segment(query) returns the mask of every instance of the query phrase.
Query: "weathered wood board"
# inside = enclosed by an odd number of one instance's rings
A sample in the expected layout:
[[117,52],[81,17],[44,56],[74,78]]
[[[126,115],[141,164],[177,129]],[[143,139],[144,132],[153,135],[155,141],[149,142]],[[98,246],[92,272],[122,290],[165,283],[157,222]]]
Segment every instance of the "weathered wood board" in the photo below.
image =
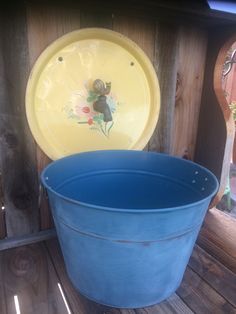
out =
[[[0,303],[0,312],[9,314],[16,313],[16,299],[18,300],[20,313],[29,314],[35,313],[36,314],[49,314],[54,313],[63,314],[68,313],[58,286],[59,280],[52,263],[43,244],[36,244],[5,251],[0,253],[0,271],[1,275],[0,288],[0,296],[2,291],[4,294],[4,298],[1,298]],[[4,301],[6,303],[1,305]]]
[[207,33],[203,30],[191,27],[187,28],[181,27],[178,35],[178,50],[176,54],[177,58],[177,79],[176,86],[175,105],[173,127],[173,134],[171,148],[171,154],[193,160],[194,159],[195,145],[197,134],[199,112],[200,110],[203,81],[207,43]]
[[24,95],[29,72],[27,34],[25,9],[23,5],[19,3],[14,8],[6,6],[1,10],[0,17],[0,57],[1,66],[0,75],[1,87],[0,98],[0,168],[2,179],[2,186],[4,197],[4,201],[6,224],[7,236],[15,236],[30,233],[38,230],[38,210],[37,206],[38,198],[38,184],[36,166],[35,144],[28,127],[25,115]]

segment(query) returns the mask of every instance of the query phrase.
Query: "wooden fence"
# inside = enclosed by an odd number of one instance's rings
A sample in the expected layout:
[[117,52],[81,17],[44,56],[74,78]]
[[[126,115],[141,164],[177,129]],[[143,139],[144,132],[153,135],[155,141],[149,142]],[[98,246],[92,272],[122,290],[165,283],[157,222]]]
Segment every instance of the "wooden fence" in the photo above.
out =
[[[222,168],[226,138],[226,129],[224,117],[213,91],[213,80],[210,76],[213,72],[217,54],[223,41],[233,31],[231,26],[222,33],[221,42],[217,40],[219,33],[213,33],[207,20],[201,24],[189,18],[185,21],[181,18],[162,17],[159,11],[155,14],[141,13],[141,9],[136,13],[131,9],[119,8],[91,7],[80,4],[70,3],[70,5],[51,5],[39,2],[28,1],[23,3],[14,4],[14,9],[10,6],[4,6],[0,13],[0,198],[1,205],[0,216],[0,239],[23,236],[53,227],[46,196],[40,184],[39,177],[41,171],[50,161],[35,143],[28,126],[25,113],[25,90],[30,71],[39,54],[53,41],[64,34],[73,30],[88,27],[101,27],[112,29],[125,35],[137,43],[146,53],[154,65],[161,86],[161,108],[160,117],[155,131],[147,146],[148,150],[168,153],[197,161],[208,166],[220,177]],[[213,153],[219,153],[212,167]],[[217,129],[212,133],[212,127]],[[213,152],[207,151],[209,147]],[[213,52],[212,42],[215,48]],[[210,94],[206,93],[209,88]],[[209,144],[214,137],[213,143]],[[203,84],[204,89],[202,98]]]

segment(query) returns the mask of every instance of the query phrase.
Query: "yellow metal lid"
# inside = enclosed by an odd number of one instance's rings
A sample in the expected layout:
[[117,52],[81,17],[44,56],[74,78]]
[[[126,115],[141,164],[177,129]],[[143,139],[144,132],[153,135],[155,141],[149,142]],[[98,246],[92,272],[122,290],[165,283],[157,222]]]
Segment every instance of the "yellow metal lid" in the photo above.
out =
[[52,159],[57,159],[71,154],[85,151],[109,149],[143,149],[152,135],[158,119],[160,106],[160,93],[158,81],[154,68],[145,53],[133,42],[121,34],[107,29],[90,28],[72,32],[60,38],[54,42],[40,55],[33,68],[29,78],[26,93],[26,113],[30,128],[36,141],[43,151]]

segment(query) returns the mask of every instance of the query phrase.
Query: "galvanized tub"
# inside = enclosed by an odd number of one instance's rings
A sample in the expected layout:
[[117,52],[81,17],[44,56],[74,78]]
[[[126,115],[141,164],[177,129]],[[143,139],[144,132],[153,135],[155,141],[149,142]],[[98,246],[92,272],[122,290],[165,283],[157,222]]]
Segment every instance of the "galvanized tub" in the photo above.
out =
[[157,303],[169,297],[180,285],[186,267],[209,204],[218,187],[218,183],[214,175],[208,170],[192,162],[162,154],[140,151],[97,151],[68,156],[52,163],[42,172],[42,181],[48,192],[50,202],[58,236],[64,257],[68,274],[73,284],[83,295],[97,302],[116,307],[131,308],[143,307]]

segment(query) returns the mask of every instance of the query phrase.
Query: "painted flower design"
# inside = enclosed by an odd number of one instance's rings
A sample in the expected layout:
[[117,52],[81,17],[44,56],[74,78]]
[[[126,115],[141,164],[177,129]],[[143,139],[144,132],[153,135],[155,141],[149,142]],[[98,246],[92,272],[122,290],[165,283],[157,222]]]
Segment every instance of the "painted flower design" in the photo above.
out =
[[79,91],[74,91],[71,96],[69,103],[65,106],[64,110],[69,118],[72,119],[79,124],[83,124],[88,126],[92,130],[98,131],[104,135],[104,136],[109,137],[109,134],[114,124],[113,116],[119,104],[114,94],[110,92],[111,90],[111,83],[104,83],[101,79],[96,79],[93,84],[90,88],[88,82],[85,82],[83,89]]

